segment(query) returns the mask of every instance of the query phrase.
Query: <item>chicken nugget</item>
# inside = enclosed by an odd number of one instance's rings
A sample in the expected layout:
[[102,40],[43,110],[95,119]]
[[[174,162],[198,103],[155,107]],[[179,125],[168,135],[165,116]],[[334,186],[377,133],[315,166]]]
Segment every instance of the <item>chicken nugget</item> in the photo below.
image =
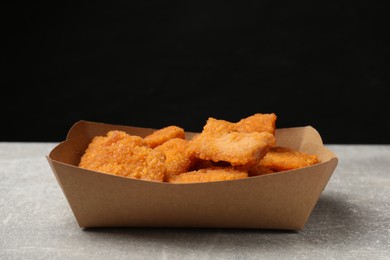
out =
[[183,139],[177,138],[173,138],[158,146],[153,149],[160,151],[164,153],[166,157],[165,163],[167,170],[167,174],[177,174],[187,172],[191,166],[194,161],[191,156],[187,151],[188,141]]
[[276,172],[275,171],[262,165],[260,163],[258,164],[250,167],[246,166],[242,166],[236,167],[239,171],[240,170],[248,172],[248,176],[252,177],[255,176],[263,175],[268,174]]
[[232,167],[214,167],[212,168],[206,168],[195,171],[188,172],[177,175],[170,175],[167,181],[171,183],[187,183],[208,182],[219,181],[234,180],[248,177],[248,174],[244,171],[237,170]]
[[235,130],[235,124],[224,120],[209,118],[199,136],[189,142],[189,151],[196,157],[205,160],[210,160],[216,162],[222,161],[229,162],[232,166],[243,165],[256,165],[264,155],[268,152],[269,148],[275,144],[275,136],[267,132],[262,132],[240,133]]
[[277,116],[273,113],[269,114],[265,114],[257,113],[256,114],[240,120],[240,121],[236,123],[236,130],[239,132],[268,132],[272,134],[275,134]]
[[149,147],[154,148],[173,138],[178,138],[185,139],[185,130],[177,126],[171,125],[173,126],[168,126],[155,131],[151,134],[145,137],[144,140]]
[[137,136],[133,136],[121,131],[109,131],[106,136],[96,136],[89,145],[81,159],[79,165],[79,167],[87,169],[120,176],[138,179],[157,181],[163,181],[166,170],[165,163],[165,156],[162,152],[154,150],[148,147],[142,138]]
[[284,147],[276,146],[270,149],[270,150],[259,163],[259,167],[264,167],[276,172],[289,170],[296,169],[312,165],[320,162],[319,158],[313,154],[309,154],[288,148]]

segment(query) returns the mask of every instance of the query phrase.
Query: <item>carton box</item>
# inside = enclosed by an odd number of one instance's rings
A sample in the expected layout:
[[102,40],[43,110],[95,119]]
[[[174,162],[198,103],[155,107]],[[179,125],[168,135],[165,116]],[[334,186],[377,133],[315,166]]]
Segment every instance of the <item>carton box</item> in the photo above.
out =
[[[104,135],[110,130],[121,130],[134,135],[145,136],[152,133],[154,129],[80,121],[70,129],[65,141],[56,146],[47,157],[47,159],[80,227],[188,227],[273,229],[302,230],[338,163],[338,157],[325,147],[318,132],[312,126],[280,129],[276,130],[277,145],[293,148],[304,152],[317,154],[321,160],[319,164],[299,169],[236,180],[204,183],[177,184],[153,182],[116,176],[79,168],[78,164],[82,155],[94,136]],[[187,133],[189,140],[196,133]]]

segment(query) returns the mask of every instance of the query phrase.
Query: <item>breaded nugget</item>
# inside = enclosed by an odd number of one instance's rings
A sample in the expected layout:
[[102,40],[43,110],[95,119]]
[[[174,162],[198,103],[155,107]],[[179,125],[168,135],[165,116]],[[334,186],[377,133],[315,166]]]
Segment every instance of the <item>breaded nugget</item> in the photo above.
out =
[[168,126],[160,129],[145,137],[144,139],[146,143],[149,147],[154,148],[173,138],[178,138],[185,139],[185,130],[177,126],[171,125],[173,126]]
[[239,170],[245,171],[248,172],[248,176],[252,177],[255,176],[263,175],[268,174],[276,172],[272,170],[271,169],[264,166],[259,163],[259,164],[250,167],[244,166],[235,167]]
[[206,182],[219,181],[232,180],[244,178],[248,177],[248,174],[246,172],[235,169],[232,167],[214,167],[212,168],[208,168],[202,169],[195,171],[188,172],[177,175],[170,175],[167,181],[171,183],[187,183]]
[[309,154],[284,147],[277,146],[270,149],[270,150],[259,163],[259,167],[260,166],[267,168],[273,171],[282,171],[296,169],[312,165],[320,162],[317,156],[313,154]]
[[215,162],[223,161],[228,162],[233,166],[242,165],[256,165],[264,155],[268,152],[269,148],[275,144],[275,140],[274,135],[267,132],[262,132],[240,133],[235,130],[235,124],[224,120],[209,118],[206,123],[201,134],[189,142],[189,151],[196,157],[205,160],[211,160]]
[[149,148],[141,137],[129,135],[127,133],[120,131],[109,131],[106,136],[96,136],[89,145],[81,159],[79,167],[91,170],[132,178],[155,181],[163,181],[166,170],[165,163],[165,157],[164,153]]
[[165,163],[167,170],[167,174],[177,174],[187,172],[191,166],[193,162],[190,155],[187,151],[188,141],[183,139],[177,138],[173,138],[158,146],[153,149],[160,151],[164,153],[166,157]]
[[277,116],[273,113],[269,114],[262,114],[258,113],[243,119],[236,123],[236,130],[239,132],[268,132],[272,134],[275,134]]

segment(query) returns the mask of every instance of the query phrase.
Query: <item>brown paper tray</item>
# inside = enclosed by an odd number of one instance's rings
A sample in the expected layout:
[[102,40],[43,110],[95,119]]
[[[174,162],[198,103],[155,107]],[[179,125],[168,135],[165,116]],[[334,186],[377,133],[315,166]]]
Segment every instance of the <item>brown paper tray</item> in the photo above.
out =
[[[127,178],[82,169],[77,166],[82,155],[93,137],[97,135],[104,135],[110,130],[122,130],[135,135],[145,136],[155,130],[145,128],[79,121],[70,130],[65,141],[56,146],[47,157],[48,161],[80,227],[191,227],[279,229],[302,230],[337,165],[338,159],[336,155],[325,147],[318,132],[311,126],[293,128],[277,129],[276,134],[277,145],[285,146],[305,152],[317,154],[321,160],[319,164],[299,169],[236,180],[205,183],[176,184],[153,182]],[[190,138],[196,133],[188,133],[186,138]]]

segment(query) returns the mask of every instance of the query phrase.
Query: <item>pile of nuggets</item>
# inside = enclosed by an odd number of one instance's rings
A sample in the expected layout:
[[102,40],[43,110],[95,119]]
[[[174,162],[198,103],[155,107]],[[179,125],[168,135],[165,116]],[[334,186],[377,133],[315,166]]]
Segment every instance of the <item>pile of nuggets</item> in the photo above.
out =
[[145,137],[127,134],[126,132],[115,130],[108,132],[106,136],[100,136],[94,137],[80,160],[79,167],[100,172],[126,177],[151,181],[174,183],[189,183],[219,181],[239,179],[306,167],[318,163],[319,159],[316,155],[305,153],[285,147],[276,146],[275,133],[276,117],[275,113],[267,114],[258,113],[234,123],[209,117],[201,132],[188,141],[183,128],[173,125],[162,128]]

